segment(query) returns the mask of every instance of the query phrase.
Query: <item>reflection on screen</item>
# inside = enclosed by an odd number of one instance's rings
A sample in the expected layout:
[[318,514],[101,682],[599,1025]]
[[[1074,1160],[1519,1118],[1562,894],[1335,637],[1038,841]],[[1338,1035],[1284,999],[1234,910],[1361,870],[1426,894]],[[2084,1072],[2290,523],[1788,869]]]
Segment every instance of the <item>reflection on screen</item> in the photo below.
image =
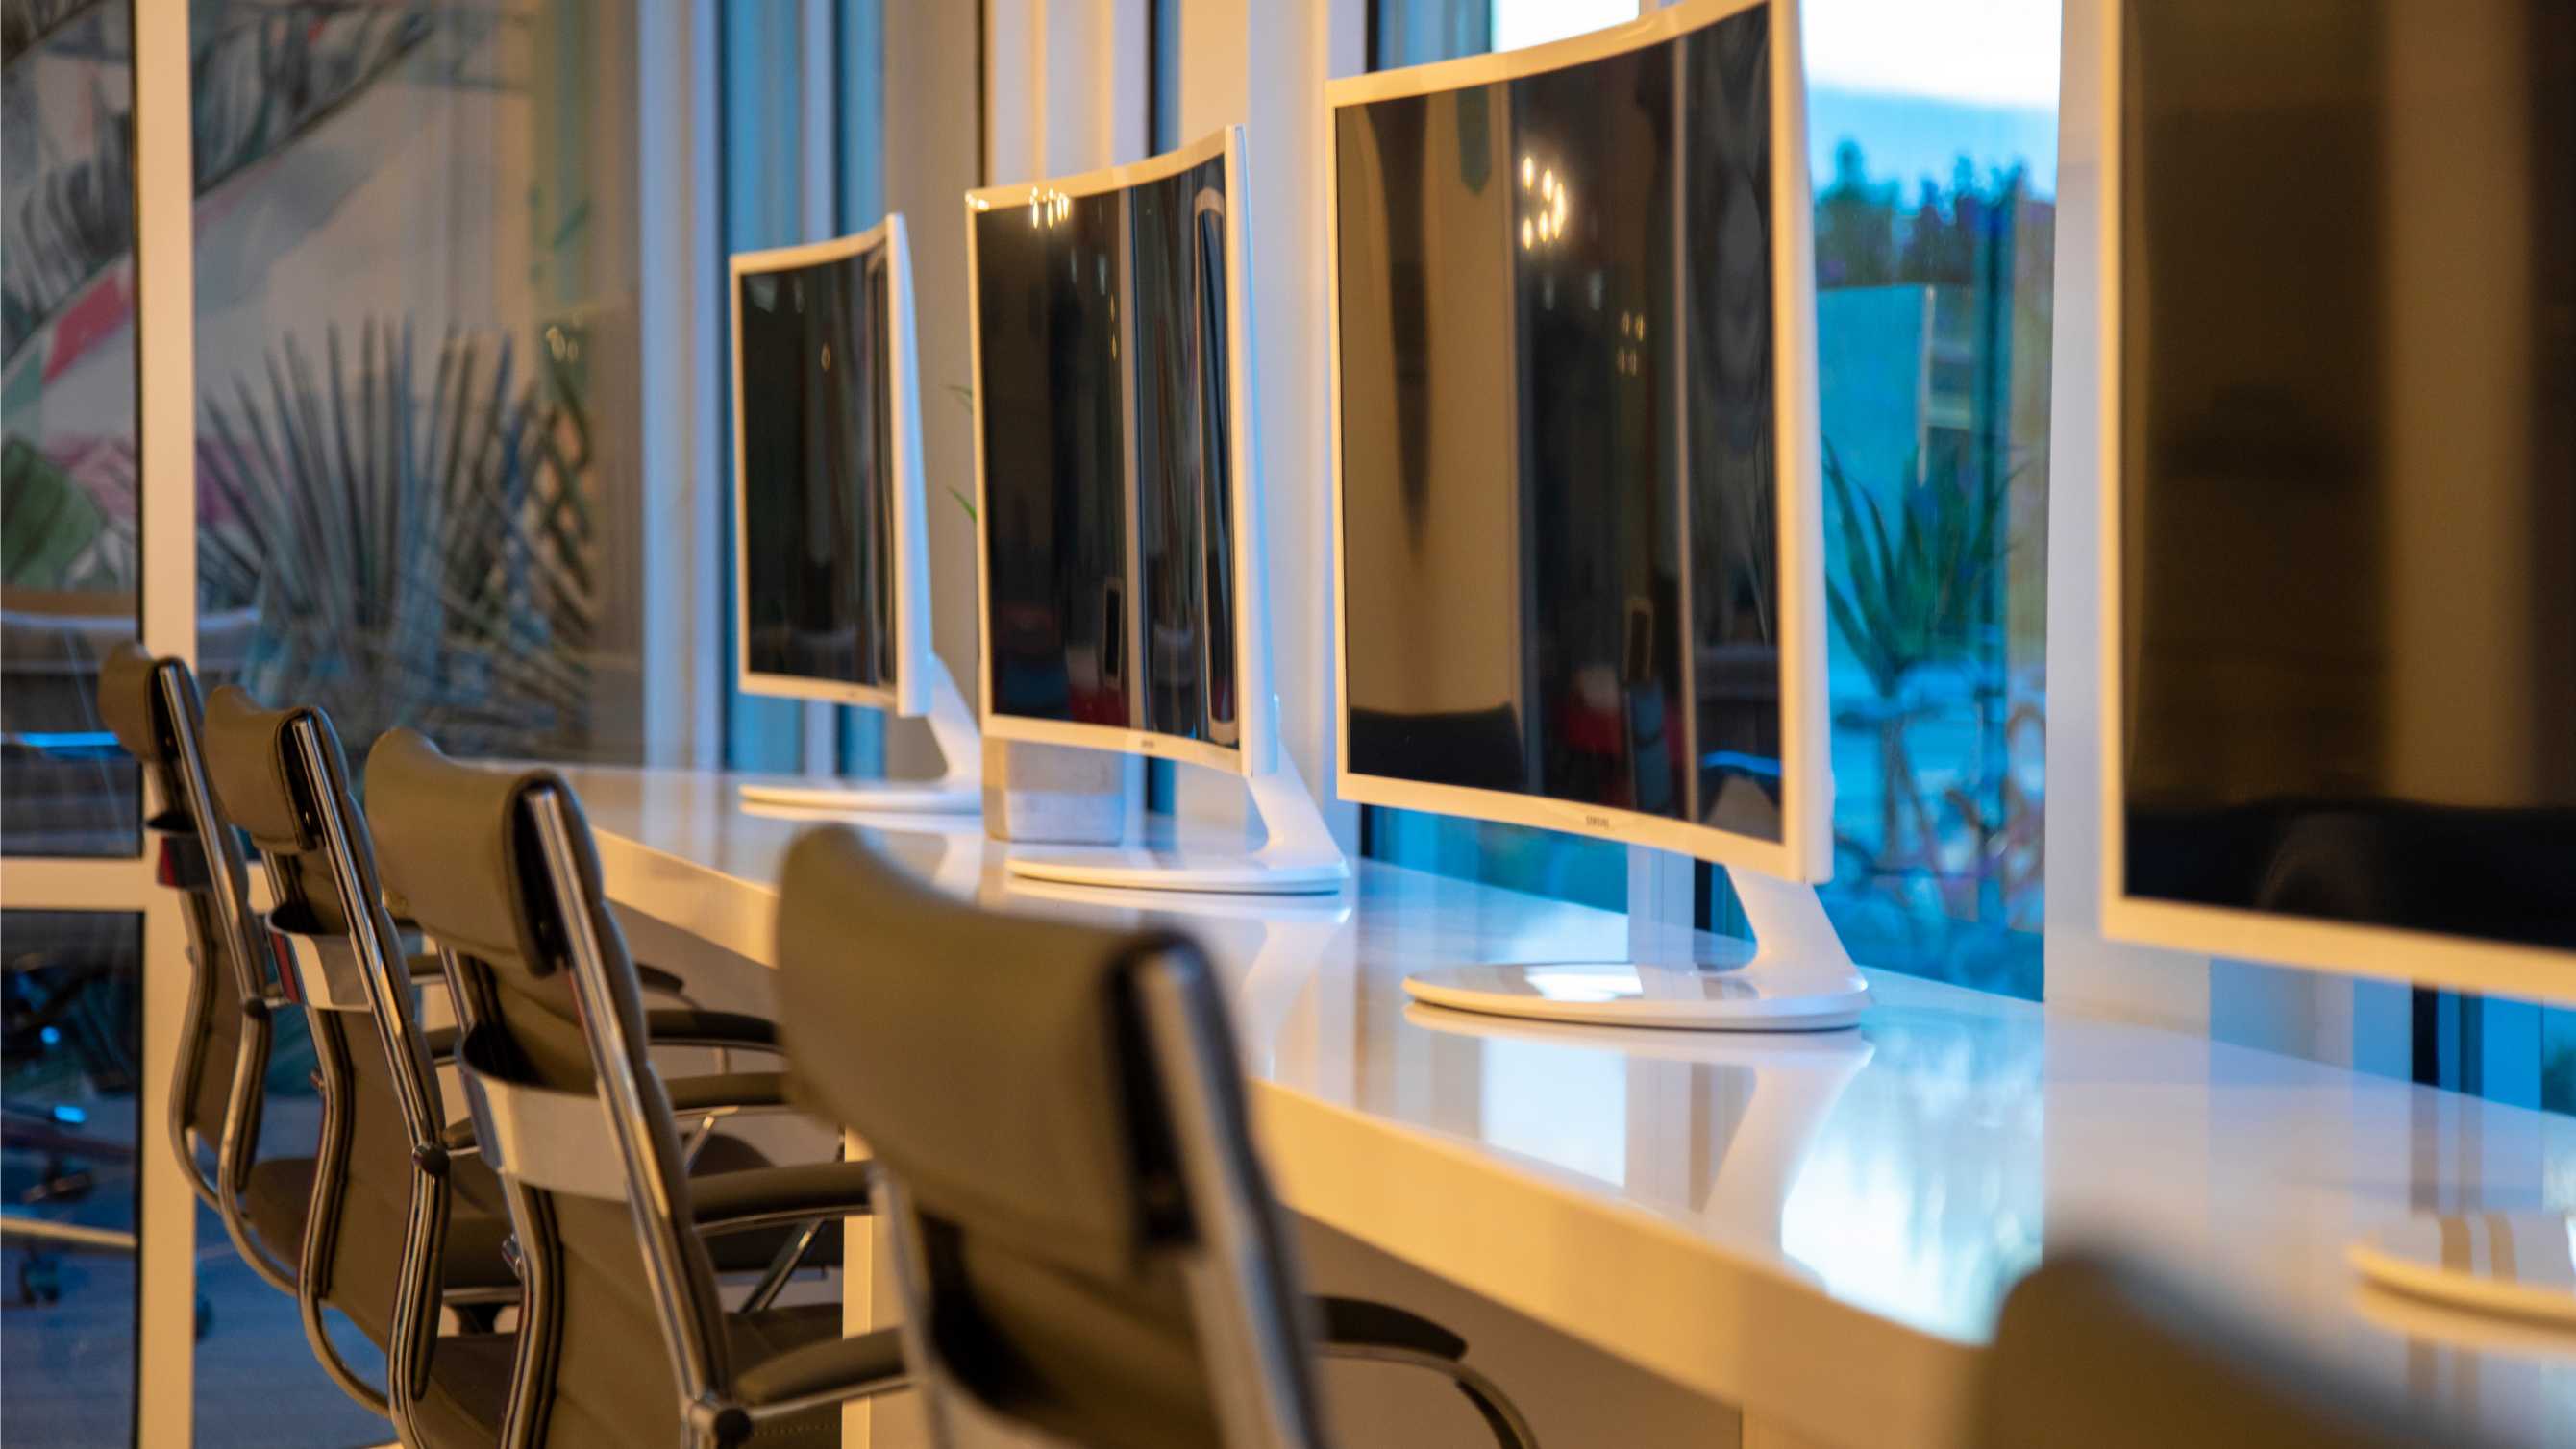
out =
[[2127,876],[2133,895],[2576,948],[2576,206],[2565,159],[2576,152],[2576,11],[2553,0],[2398,0],[2351,6],[2247,7],[2215,0],[2131,7],[2125,49],[2122,460]]
[[1337,114],[1342,450],[1350,766],[1361,774],[1528,794],[1696,822],[1767,840],[1780,839],[1783,783],[1775,507],[1769,14],[1757,8],[1648,48],[1504,83],[1341,108]]
[[746,670],[753,673],[891,689],[895,684],[895,623],[891,547],[894,469],[888,347],[892,324],[888,254],[881,245],[854,257],[739,277],[742,509]]
[[1079,198],[1044,193],[1027,207],[997,208],[975,216],[984,439],[990,698],[997,714],[1155,732],[1229,747],[1239,743],[1226,295],[1224,167],[1221,157],[1161,180]]

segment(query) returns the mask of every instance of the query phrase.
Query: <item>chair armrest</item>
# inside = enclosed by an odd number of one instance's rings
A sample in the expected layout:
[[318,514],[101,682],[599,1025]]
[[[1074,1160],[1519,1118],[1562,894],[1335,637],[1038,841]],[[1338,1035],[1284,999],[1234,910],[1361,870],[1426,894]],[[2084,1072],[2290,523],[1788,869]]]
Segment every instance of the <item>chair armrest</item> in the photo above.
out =
[[654,1046],[757,1050],[773,1053],[780,1052],[776,1023],[765,1018],[737,1012],[691,1008],[655,1008],[646,1012],[647,1033]]
[[[789,1109],[785,1073],[712,1074],[670,1079],[664,1084],[675,1116],[732,1115],[747,1111]],[[468,1118],[449,1123],[442,1133],[442,1144],[451,1151],[472,1150],[476,1144],[473,1122]],[[708,1181],[745,1174],[711,1174]],[[453,1040],[452,1030],[429,1033],[434,1039],[443,1032]],[[760,1171],[787,1171],[792,1169],[756,1169]]]
[[715,1173],[692,1179],[690,1190],[695,1224],[701,1233],[716,1234],[870,1212],[870,1163],[838,1161]]
[[[686,984],[683,978],[665,969],[639,962],[634,965],[640,983],[644,990],[674,997],[685,996]],[[408,957],[410,973],[415,985],[443,984],[443,974],[439,956],[436,950],[423,950]],[[417,928],[412,922],[399,920],[396,924],[399,931],[416,932]]]
[[[742,1013],[685,1008],[653,1009],[647,1013],[647,1032],[653,1046],[779,1052],[775,1022]],[[425,1029],[424,1038],[430,1056],[442,1064],[453,1059],[460,1029],[449,1026]]]
[[1451,1361],[1463,1360],[1468,1346],[1462,1337],[1427,1318],[1390,1304],[1342,1297],[1320,1296],[1313,1300],[1326,1348],[1360,1348],[1393,1349]]
[[882,1329],[855,1337],[832,1339],[792,1349],[737,1372],[733,1386],[735,1400],[759,1419],[903,1387],[905,1368],[898,1329]]
[[663,1084],[674,1116],[681,1118],[791,1109],[785,1072],[733,1072],[667,1078]]
[[641,961],[633,963],[641,988],[646,991],[676,997],[686,996],[686,982],[680,975],[662,968]]
[[1335,1297],[1318,1297],[1313,1301],[1324,1335],[1318,1349],[1323,1356],[1404,1364],[1438,1373],[1462,1394],[1483,1421],[1499,1449],[1532,1449],[1536,1441],[1524,1415],[1491,1378],[1465,1362],[1466,1340],[1435,1322],[1387,1303]]

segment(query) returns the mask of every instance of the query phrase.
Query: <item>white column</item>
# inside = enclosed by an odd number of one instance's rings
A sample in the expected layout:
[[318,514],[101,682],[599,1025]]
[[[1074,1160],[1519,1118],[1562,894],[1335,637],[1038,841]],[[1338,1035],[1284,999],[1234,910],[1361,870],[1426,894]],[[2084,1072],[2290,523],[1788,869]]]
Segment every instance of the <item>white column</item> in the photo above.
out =
[[1325,147],[1329,128],[1321,97],[1326,79],[1359,71],[1364,62],[1364,0],[1320,0],[1308,6],[1256,0],[1181,0],[1180,134],[1187,140],[1232,123],[1246,126],[1254,306],[1260,351],[1257,379],[1276,689],[1283,702],[1283,736],[1344,852],[1357,854],[1357,809],[1335,797],[1337,697],[1333,659],[1327,346]]
[[988,0],[985,9],[986,150],[983,182],[1005,184],[1074,174],[1143,158],[1148,144],[1147,0]]
[[2208,958],[2112,943],[2101,937],[2104,807],[2101,696],[2105,649],[2099,591],[2102,573],[2118,562],[2103,556],[2101,529],[2104,458],[2104,362],[2117,337],[2103,325],[2116,277],[2101,212],[2116,123],[2107,110],[2109,0],[2068,0],[2063,12],[2050,462],[2048,610],[2049,725],[2046,752],[2048,824],[2045,849],[2045,995],[2050,1002],[2196,1032],[2211,1025],[2211,973]]
[[641,530],[636,608],[642,760],[649,765],[708,768],[720,765],[722,692],[721,510],[732,476],[722,452],[722,390],[713,361],[726,327],[721,272],[716,105],[717,28],[714,6],[689,0],[646,0],[636,22],[639,249],[640,514],[664,524]]

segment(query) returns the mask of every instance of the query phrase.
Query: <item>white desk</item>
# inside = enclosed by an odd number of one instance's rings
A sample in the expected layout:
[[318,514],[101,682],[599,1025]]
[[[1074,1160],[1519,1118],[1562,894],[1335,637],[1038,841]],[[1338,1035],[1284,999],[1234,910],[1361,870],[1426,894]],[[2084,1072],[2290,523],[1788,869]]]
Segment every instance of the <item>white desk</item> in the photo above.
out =
[[[1371,863],[1338,905],[1278,903],[1195,917],[1220,903],[1169,898],[1153,919],[1196,932],[1228,975],[1265,1155],[1278,1190],[1295,1210],[1532,1318],[1821,1444],[1947,1444],[2000,1297],[2045,1248],[2105,1239],[2145,1249],[2224,1285],[2328,1354],[2456,1421],[2532,1444],[2576,1444],[2576,1348],[2491,1334],[2475,1340],[2361,1289],[2341,1255],[2355,1233],[2420,1205],[2519,1209],[2576,1204],[2576,1121],[1892,975],[1872,974],[1879,1001],[1855,1036],[1790,1038],[1541,1033],[1407,1009],[1400,977],[1423,963],[1596,957],[1628,945],[1621,916]],[[773,963],[774,884],[787,845],[813,822],[746,815],[727,776],[581,769],[570,774],[599,833],[608,889],[617,904],[756,962]],[[1025,895],[981,836],[868,829],[879,845],[948,888],[1008,909],[1098,911]]]

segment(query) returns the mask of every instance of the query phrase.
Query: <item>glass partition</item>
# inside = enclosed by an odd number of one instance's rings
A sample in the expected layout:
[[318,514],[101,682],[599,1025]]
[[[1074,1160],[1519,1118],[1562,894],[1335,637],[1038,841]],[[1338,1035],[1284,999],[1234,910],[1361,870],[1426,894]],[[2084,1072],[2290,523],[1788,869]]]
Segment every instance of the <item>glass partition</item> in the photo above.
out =
[[[639,760],[642,558],[635,15],[617,0],[425,0],[372,6],[283,0],[191,0],[196,299],[198,647],[204,685],[239,682],[267,704],[317,703],[331,714],[354,766],[383,730],[414,726],[457,754],[617,763]],[[260,1280],[201,1208],[199,1284],[206,1311],[195,1362],[195,1436],[201,1447],[293,1443],[359,1446],[393,1437],[326,1377],[307,1343],[294,1300]],[[293,1011],[279,1016],[260,1151],[262,1161],[310,1156],[320,1122],[311,1040]],[[372,1371],[382,1354],[335,1314],[347,1360]]]
[[209,685],[234,677],[268,703],[316,702],[330,711],[354,763],[382,730],[408,724],[461,754],[612,761],[637,758],[638,410],[633,22],[626,7],[587,0],[369,6],[194,0],[200,654]]
[[0,1442],[16,1445],[108,1445],[134,1442],[136,1414],[140,1152],[162,1148],[141,1126],[154,1107],[141,1090],[141,917],[134,913],[14,910],[0,912],[0,1135],[0,1241],[10,1272],[0,1338]]
[[0,852],[21,856],[131,857],[139,850],[139,778],[95,716],[96,669],[108,652],[140,633],[133,238],[132,57],[130,5],[9,0],[0,10],[0,147],[0,370],[0,520]]

